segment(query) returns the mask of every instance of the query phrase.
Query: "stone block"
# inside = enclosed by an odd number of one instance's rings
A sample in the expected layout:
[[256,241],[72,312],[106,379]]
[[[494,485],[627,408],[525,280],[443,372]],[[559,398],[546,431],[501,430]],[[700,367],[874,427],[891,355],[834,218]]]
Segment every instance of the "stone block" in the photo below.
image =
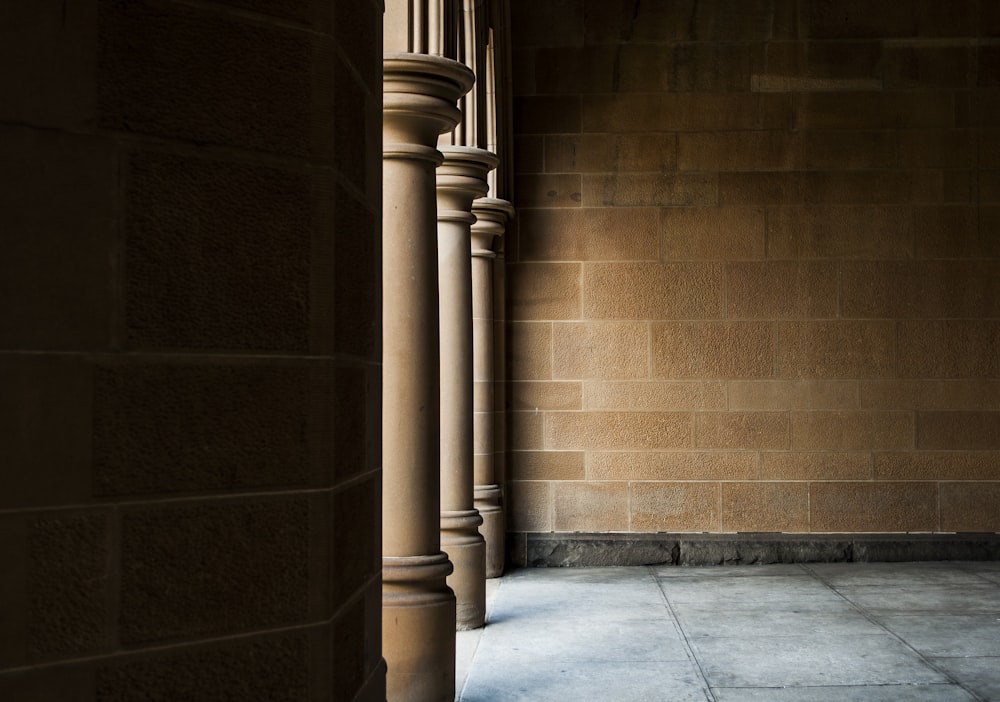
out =
[[[990,234],[998,230],[985,222],[989,213],[976,207],[964,205],[941,205],[916,208],[915,215],[916,257],[921,258],[993,258],[1000,257],[1000,235]],[[980,217],[983,217],[983,229],[980,228]]]
[[883,48],[881,42],[866,40],[843,40],[834,42],[818,41],[770,41],[764,48],[764,73],[757,84],[761,89],[828,90],[882,89],[881,67]]
[[1000,323],[993,320],[905,320],[898,323],[899,375],[904,378],[933,378],[944,379],[967,378],[1000,378]]
[[[377,479],[352,484],[332,495],[332,571],[331,575],[333,604],[334,612],[338,609],[381,572],[381,508],[381,482]],[[371,525],[363,529],[357,525]],[[358,628],[363,631],[363,623]]]
[[657,223],[659,210],[653,208],[589,208],[531,209],[519,211],[520,228],[519,261],[545,261],[658,260],[659,248]]
[[662,256],[667,260],[704,259],[718,259],[723,260],[763,258],[765,253],[765,214],[762,208],[694,207],[690,208],[669,208],[661,211],[660,228]]
[[934,531],[939,529],[937,514],[938,492],[937,485],[932,483],[868,482],[815,482],[810,484],[811,530],[815,532],[909,532]]
[[959,532],[995,532],[1000,519],[1000,482],[982,483],[951,483],[945,482],[940,485],[941,517],[941,530]]
[[602,2],[598,0],[587,0],[586,41],[591,42],[609,42],[630,41],[640,43],[684,41],[708,41],[731,42],[764,41],[773,37],[786,37],[793,28],[794,5],[786,0],[745,0],[741,2],[707,3],[694,2],[630,4],[626,2]]
[[513,119],[514,131],[519,134],[543,134],[576,133],[581,132],[581,105],[579,96],[514,96],[513,101]]
[[917,434],[917,448],[922,449],[957,450],[971,450],[1000,449],[1000,412],[980,411],[919,411],[916,418]]
[[824,321],[778,322],[777,375],[789,378],[877,378],[891,376],[895,368],[895,325],[889,321],[830,320]]
[[569,46],[582,44],[584,36],[584,0],[554,0],[544,3],[516,2],[511,5],[511,25],[514,29],[511,36],[513,46]]
[[[615,76],[617,47],[606,45],[587,45],[583,46],[565,46],[537,49],[534,56],[535,88],[538,93],[551,94],[611,93],[615,90]],[[560,23],[565,23],[567,18],[560,18]]]
[[507,528],[513,531],[546,532],[552,530],[552,500],[551,489],[552,483],[535,481],[510,481],[509,486],[510,493],[507,502]]
[[727,482],[722,484],[722,530],[733,532],[806,532],[809,528],[809,486],[804,483],[752,482]]
[[647,132],[691,132],[775,129],[791,128],[793,114],[786,96],[743,93],[624,93],[613,95],[583,95],[582,100],[582,131],[622,133]]
[[[112,0],[101,4],[98,28],[97,96],[98,125],[104,129],[295,156],[330,158],[334,133],[328,128],[333,121],[332,45],[320,35],[280,25],[256,23],[235,14],[220,13],[178,4],[163,5],[152,0]],[[265,90],[262,86],[281,86],[281,90]]]
[[682,170],[699,171],[773,171],[793,170],[800,167],[802,162],[802,146],[800,133],[774,130],[770,131],[722,131],[682,133],[678,135],[678,168]]
[[581,480],[585,478],[584,461],[584,453],[575,451],[513,451],[508,456],[510,476],[510,480],[521,481],[554,480]]
[[538,382],[526,381],[524,382],[513,382],[508,385],[509,399],[511,408],[515,410],[567,410],[582,409],[582,382]]
[[910,45],[886,45],[883,66],[883,77],[885,88],[902,90],[917,89],[957,89],[973,87],[971,83],[974,76],[974,53],[970,46],[940,46],[921,44]]
[[768,257],[776,259],[827,258],[870,259],[912,258],[914,225],[911,208],[904,205],[820,205],[816,206],[787,206],[770,209],[768,213],[767,240]]
[[551,412],[544,419],[544,448],[552,450],[640,450],[692,448],[692,418],[689,412]]
[[796,381],[741,381],[733,380],[728,383],[729,400],[728,408],[736,410],[837,409],[855,409],[859,407],[859,393],[857,381],[800,380]]
[[897,136],[899,143],[899,166],[905,168],[975,168],[977,135],[974,129],[959,129],[936,128],[937,129],[899,130]]
[[507,416],[508,426],[508,445],[511,450],[539,450],[543,448],[543,413],[536,412],[512,412]]
[[805,181],[800,171],[760,171],[758,172],[719,172],[719,202],[721,206],[751,206],[758,207],[776,204],[797,204],[806,202]]
[[[360,367],[345,366],[335,369],[333,396],[324,397],[313,388],[317,403],[329,403],[333,414],[332,418],[334,441],[330,449],[334,455],[333,482],[339,483],[371,470],[380,464],[381,441],[381,388],[375,377],[377,371],[373,372]],[[329,410],[324,407],[315,407],[311,425],[321,432],[326,430],[317,419],[324,418]],[[319,467],[321,477],[319,485],[329,485],[329,472],[314,464],[311,468],[315,472]],[[312,438],[321,448],[325,448],[323,439],[311,433]]]
[[727,265],[727,317],[734,318],[771,319],[826,318],[838,316],[839,269],[837,264],[830,262],[808,261],[762,261],[758,262],[732,262]]
[[557,322],[553,324],[552,341],[552,378],[567,380],[595,378],[607,379],[648,377],[648,332],[646,324],[629,322],[591,322],[583,323]]
[[[384,8],[373,2],[332,3],[332,23],[333,37],[342,50],[343,55],[353,58],[352,65],[364,82],[370,92],[377,95],[381,85],[381,54],[379,50],[378,42],[372,41],[372,37],[377,37],[381,30]],[[267,0],[252,0],[260,4],[267,3]],[[325,2],[318,3],[321,8],[326,6]],[[289,0],[298,3],[303,0]]]
[[512,380],[543,380],[552,378],[552,324],[548,322],[526,322],[512,321],[508,327],[507,339],[509,355],[506,366],[508,377]]
[[584,197],[581,176],[577,174],[524,174],[516,177],[516,187],[519,205],[525,207],[579,207]]
[[314,255],[309,305],[312,312],[312,351],[323,351],[327,348],[317,341],[330,325],[329,298],[333,298],[334,351],[375,360],[380,360],[381,332],[381,221],[379,215],[351,196],[345,188],[336,187],[333,203],[336,225],[325,228],[321,220],[313,223],[316,238],[333,237],[333,270],[328,274],[325,260]]
[[836,452],[827,450],[812,452],[793,451],[787,452],[761,452],[761,479],[768,480],[867,480],[872,478],[872,461],[870,452]]
[[789,421],[787,412],[701,412],[695,413],[695,447],[705,449],[781,449],[789,447]]
[[870,38],[970,36],[969,32],[973,32],[977,5],[970,0],[960,0],[947,6],[928,0],[906,0],[888,5],[872,6],[863,0],[823,0],[810,4],[804,20],[808,36],[826,39],[835,39],[861,37]]
[[547,156],[546,145],[546,137],[539,134],[525,134],[517,133],[514,138],[513,148],[514,154],[514,168],[516,173],[540,173],[544,171]]
[[637,44],[621,43],[616,46],[616,59],[618,67],[617,78],[614,84],[616,92],[624,93],[633,92],[639,93],[664,92],[675,88],[676,73],[674,64],[676,51],[674,45],[663,43],[643,43]]
[[584,175],[582,180],[583,202],[587,207],[646,207],[650,206],[671,207],[714,206],[718,200],[717,178],[712,174],[691,173],[637,174],[624,173],[608,175]]
[[[652,341],[652,377],[657,378],[681,379],[686,378],[761,378],[772,377],[774,373],[774,342],[771,324],[752,322],[678,322],[674,323],[655,323],[651,325]],[[706,353],[707,349],[724,349],[725,353]]]
[[713,482],[634,482],[629,485],[631,529],[638,532],[663,532],[716,531],[721,528],[721,507],[720,484]]
[[750,46],[746,44],[704,43],[681,43],[673,48],[674,56],[670,68],[669,86],[671,90],[686,93],[701,93],[748,92],[750,88],[751,60]]
[[723,316],[725,301],[724,271],[721,264],[693,262],[673,263],[616,262],[612,263],[592,263],[584,265],[582,279],[583,299],[583,317],[594,319],[702,319],[719,318]]
[[557,534],[552,536],[545,534],[530,534],[527,540],[527,552],[524,565],[528,567],[591,567],[659,565],[673,563],[677,555],[677,541],[669,539],[645,539],[644,535],[620,534]]
[[904,138],[900,132],[884,130],[873,131],[857,130],[808,130],[803,133],[803,164],[805,168],[813,170],[844,170],[887,169],[896,167],[899,160],[900,140]]
[[580,482],[555,482],[553,486],[553,526],[555,531],[627,531],[629,527],[629,512],[628,485],[623,482],[584,483]]
[[913,412],[871,411],[792,411],[791,416],[791,447],[795,449],[818,450],[834,450],[911,449],[915,447],[914,429],[915,423]]
[[798,174],[803,182],[804,197],[807,203],[833,204],[858,204],[938,203],[945,200],[948,186],[942,173],[927,170],[909,171],[853,171],[833,170]]
[[311,214],[317,214],[317,183],[305,173],[140,150],[129,155],[125,221],[125,319],[128,343],[134,348],[223,348],[306,352],[309,347]]
[[752,480],[758,478],[758,452],[742,451],[663,451],[659,452],[643,451],[639,452],[588,452],[587,457],[587,476],[589,480],[666,481],[708,480]]
[[40,518],[30,521],[27,531],[27,558],[26,581],[28,617],[26,644],[28,661],[35,662],[105,653],[111,642],[108,621],[110,580],[109,563],[109,540],[110,520],[107,514],[75,514]]
[[508,312],[513,319],[545,320],[550,319],[576,319],[580,317],[581,283],[581,265],[577,263],[559,263],[539,262],[533,263],[510,264],[507,268]]
[[953,93],[946,91],[904,91],[888,93],[871,91],[833,91],[829,92],[803,92],[792,97],[793,127],[799,129],[855,129],[866,130],[889,129],[917,129],[924,128],[945,129],[955,126],[955,98]]
[[321,471],[328,454],[323,443],[329,440],[327,432],[310,433],[310,407],[304,398],[330,398],[330,379],[322,366],[294,365],[105,365],[94,370],[93,451],[94,493],[99,496],[249,489],[273,486],[306,487],[311,468]]
[[920,451],[918,452],[878,452],[874,454],[874,475],[877,480],[918,481],[1000,480],[1000,451]]
[[184,699],[192,702],[227,701],[258,698],[279,701],[301,700],[309,696],[309,637],[297,632],[275,637],[220,643],[119,659],[99,665],[96,675],[97,699],[118,702],[137,699]]
[[92,370],[77,357],[36,354],[5,354],[0,359],[0,425],[6,428],[0,435],[0,450],[5,468],[0,473],[0,508],[20,508],[85,504],[91,495],[92,378]]
[[677,140],[675,134],[589,134],[553,135],[544,137],[544,158],[545,170],[549,172],[602,173],[664,172],[675,170],[677,162]]
[[846,262],[841,265],[841,311],[844,316],[859,318],[990,318],[1000,316],[1000,269],[994,262],[980,261],[949,261],[900,261]]
[[584,389],[584,408],[588,410],[649,410],[656,411],[725,409],[727,404],[726,385],[718,381],[644,381],[591,381],[586,383]]
[[92,30],[97,21],[98,3],[93,0],[74,3],[72,7],[56,0],[44,0],[30,3],[5,3],[0,10],[0,26],[7,28],[0,46],[0,91],[5,97],[0,108],[0,121],[11,123],[70,129],[76,131],[89,128],[93,124],[96,110],[96,94],[94,76],[97,54]]
[[115,187],[119,175],[114,145],[102,138],[0,124],[0,158],[6,165],[0,196],[0,229],[3,233],[4,251],[0,261],[0,277],[4,282],[0,303],[0,347],[7,349],[39,350],[106,349],[111,343],[115,289],[113,272],[115,240]]
[[304,498],[279,500],[186,505],[127,510],[122,517],[121,547],[122,559],[120,618],[120,634],[123,644],[134,645],[183,638],[217,636],[304,623],[308,615],[310,575],[309,550],[310,531],[309,506]]
[[861,386],[861,404],[862,408],[883,409],[925,409],[930,410],[987,409],[1000,410],[1000,382],[981,380],[888,380],[884,381],[862,381]]

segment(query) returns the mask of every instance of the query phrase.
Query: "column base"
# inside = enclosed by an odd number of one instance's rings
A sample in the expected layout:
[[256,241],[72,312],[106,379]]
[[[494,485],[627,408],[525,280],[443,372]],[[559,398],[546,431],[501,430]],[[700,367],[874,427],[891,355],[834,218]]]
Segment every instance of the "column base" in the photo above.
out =
[[500,489],[498,485],[476,486],[475,491],[475,505],[484,521],[479,530],[486,543],[486,578],[493,578],[500,577],[503,573],[505,562],[505,528],[503,511],[499,504],[500,500]]
[[486,597],[485,592],[485,570],[486,548],[485,541],[477,529],[483,522],[477,510],[441,512],[441,546],[454,565],[454,571],[447,579],[448,586],[454,591],[456,600],[456,630],[467,630],[482,627],[485,622]]
[[383,657],[389,663],[386,677],[388,702],[453,702],[455,695],[455,596],[444,580],[453,568],[446,554],[441,553],[431,556],[383,557],[382,630]]

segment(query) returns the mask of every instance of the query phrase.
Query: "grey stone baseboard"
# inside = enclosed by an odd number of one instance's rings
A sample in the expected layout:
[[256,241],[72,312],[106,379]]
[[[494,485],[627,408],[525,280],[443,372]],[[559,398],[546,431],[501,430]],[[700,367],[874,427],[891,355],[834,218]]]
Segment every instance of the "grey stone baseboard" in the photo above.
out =
[[721,565],[826,562],[884,562],[974,560],[1000,560],[1000,534],[788,534],[766,533],[712,534],[666,534],[508,533],[507,538],[507,564],[513,567],[561,567],[670,565]]

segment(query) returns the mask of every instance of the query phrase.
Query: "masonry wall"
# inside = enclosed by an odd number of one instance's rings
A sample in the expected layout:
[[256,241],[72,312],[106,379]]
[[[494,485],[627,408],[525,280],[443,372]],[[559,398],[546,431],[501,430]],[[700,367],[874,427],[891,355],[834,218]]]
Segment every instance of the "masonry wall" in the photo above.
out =
[[848,0],[517,0],[512,3],[518,224],[507,242],[509,528],[517,535],[539,532],[1000,532],[1000,4],[986,0],[863,2]]
[[0,3],[0,243],[0,700],[384,700],[384,670],[380,650],[380,342],[379,338],[381,3],[372,0],[210,1],[137,0],[36,1]]

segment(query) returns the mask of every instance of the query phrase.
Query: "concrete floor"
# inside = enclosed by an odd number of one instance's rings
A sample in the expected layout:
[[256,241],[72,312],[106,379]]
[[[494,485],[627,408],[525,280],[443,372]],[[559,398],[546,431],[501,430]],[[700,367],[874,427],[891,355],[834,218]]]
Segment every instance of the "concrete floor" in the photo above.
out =
[[568,568],[518,570],[490,583],[488,624],[485,628],[458,636],[457,699],[466,702],[602,702],[665,701],[940,702],[1000,699],[1000,562],[938,563],[875,563],[708,567]]

